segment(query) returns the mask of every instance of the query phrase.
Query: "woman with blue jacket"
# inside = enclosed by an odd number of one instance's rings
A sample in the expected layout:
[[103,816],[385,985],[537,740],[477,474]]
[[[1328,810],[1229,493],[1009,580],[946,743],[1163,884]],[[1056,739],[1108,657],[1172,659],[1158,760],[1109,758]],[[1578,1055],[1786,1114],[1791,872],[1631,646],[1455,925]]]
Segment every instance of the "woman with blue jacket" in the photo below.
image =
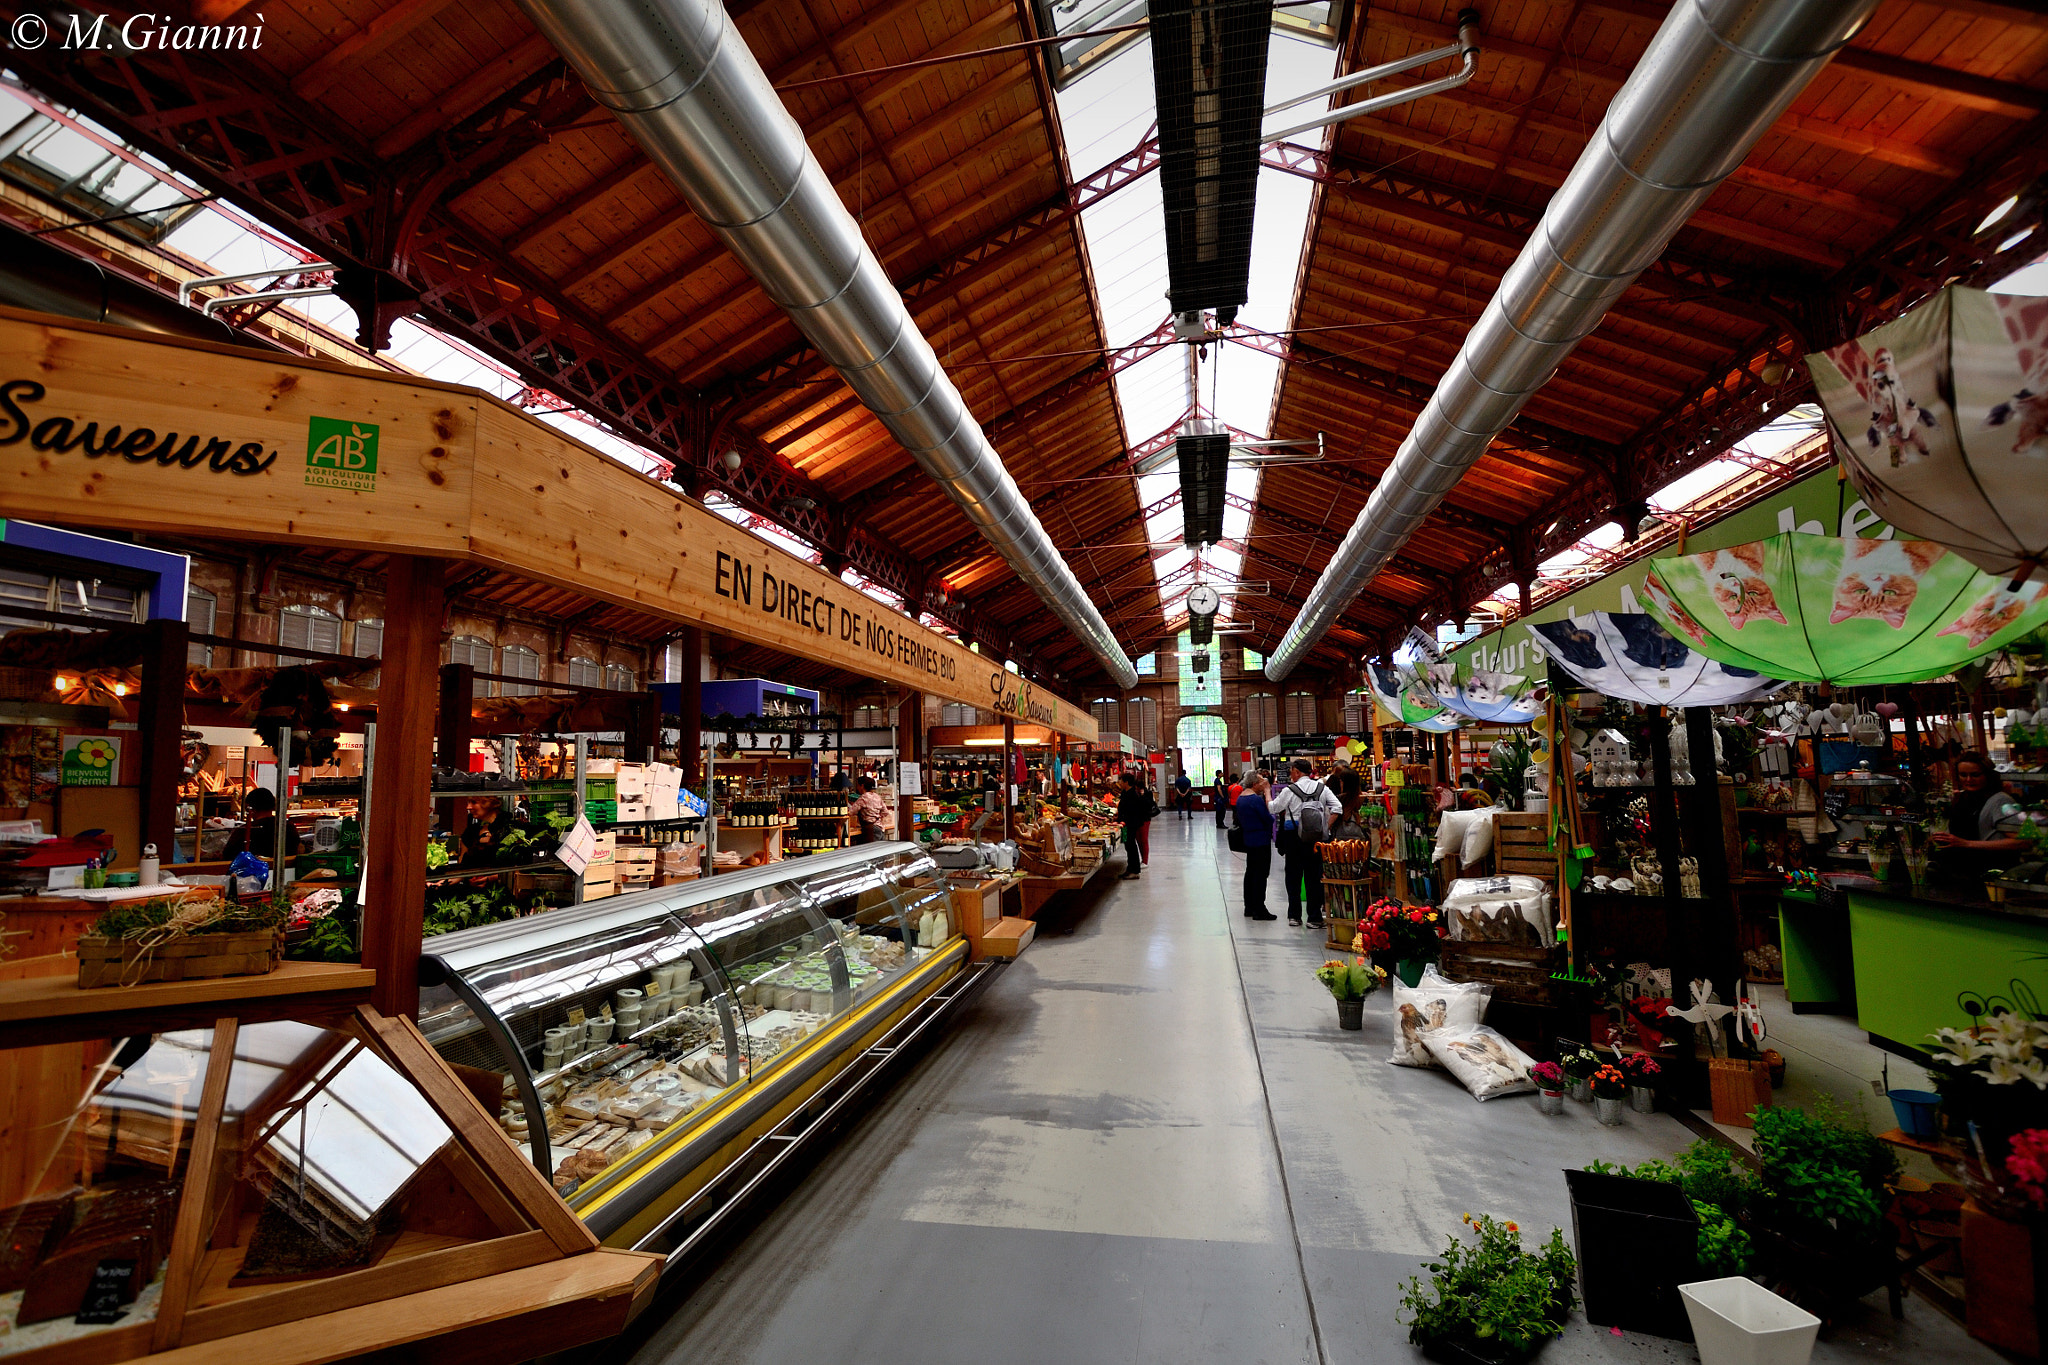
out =
[[1247,861],[1243,889],[1245,918],[1270,922],[1278,918],[1266,909],[1265,894],[1271,867],[1275,822],[1266,800],[1269,783],[1261,774],[1248,780],[1234,807],[1236,823],[1241,832]]

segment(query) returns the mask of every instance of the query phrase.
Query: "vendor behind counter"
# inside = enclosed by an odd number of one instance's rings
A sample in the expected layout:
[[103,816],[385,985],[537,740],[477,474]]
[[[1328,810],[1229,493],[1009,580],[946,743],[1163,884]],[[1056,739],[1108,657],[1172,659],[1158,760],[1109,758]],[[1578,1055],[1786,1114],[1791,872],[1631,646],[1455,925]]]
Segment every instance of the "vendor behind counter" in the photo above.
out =
[[[265,858],[274,857],[277,833],[277,812],[275,795],[268,788],[251,789],[244,801],[245,824],[229,838],[222,857],[231,860],[242,852],[252,851]],[[289,856],[303,852],[303,842],[295,829],[287,821],[285,837],[285,854]]]
[[1978,752],[1965,752],[1955,762],[1955,794],[1949,809],[1947,829],[1933,834],[1933,842],[1941,851],[1940,864],[1944,872],[1961,881],[1980,881],[1987,872],[2018,862],[2028,847],[2016,834],[2027,817],[2015,799],[2004,791],[1988,756]]

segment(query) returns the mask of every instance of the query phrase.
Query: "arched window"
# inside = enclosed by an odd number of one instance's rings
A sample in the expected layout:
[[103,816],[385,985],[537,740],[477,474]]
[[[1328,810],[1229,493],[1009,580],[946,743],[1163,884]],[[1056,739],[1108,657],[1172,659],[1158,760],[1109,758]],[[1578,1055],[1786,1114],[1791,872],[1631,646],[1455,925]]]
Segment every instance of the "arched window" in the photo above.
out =
[[1112,736],[1122,731],[1121,714],[1121,702],[1115,697],[1097,698],[1090,703],[1090,711],[1102,736]]
[[979,724],[979,712],[970,705],[959,703],[947,703],[942,705],[940,724],[948,726],[960,726]]
[[1244,699],[1245,715],[1244,740],[1246,747],[1255,747],[1279,733],[1279,697],[1269,693],[1256,693]]
[[1149,697],[1132,697],[1127,703],[1130,728],[1127,732],[1136,739],[1147,753],[1158,751],[1161,746],[1159,701]]
[[1213,782],[1224,761],[1224,751],[1228,743],[1227,723],[1223,717],[1212,713],[1198,713],[1182,716],[1176,727],[1177,747],[1181,750],[1181,769],[1195,785],[1205,787]]
[[[526,646],[512,644],[502,647],[500,672],[508,676],[537,680],[541,678],[541,658],[538,652]],[[500,684],[500,695],[508,697],[534,696],[539,694],[540,688],[521,684]]]
[[[384,622],[381,618],[354,622],[352,656],[358,658],[381,658],[383,647]],[[361,685],[374,689],[381,680],[381,668],[371,674]]]
[[597,688],[605,685],[604,671],[595,660],[583,656],[568,660],[568,682],[573,686]]
[[1355,738],[1370,733],[1371,724],[1369,709],[1371,701],[1361,689],[1347,694],[1344,700],[1344,721],[1345,733]]
[[1298,734],[1316,733],[1319,729],[1317,703],[1314,694],[1303,691],[1288,694],[1285,699],[1284,716],[1284,732]]
[[[216,594],[201,588],[188,586],[185,621],[190,632],[202,634],[214,634],[217,602]],[[210,667],[213,659],[213,646],[194,642],[188,646],[188,665],[195,667]]]
[[[450,664],[466,664],[478,672],[494,672],[494,652],[490,643],[478,637],[470,636],[455,636],[448,643],[446,662]],[[491,695],[491,684],[479,679],[474,685],[474,696],[486,697]]]
[[877,729],[887,727],[888,720],[885,708],[875,698],[863,698],[854,705],[847,723],[849,728],[860,729]]
[[[320,608],[294,605],[285,607],[279,612],[278,643],[282,646],[333,654],[340,653],[342,622],[340,618]],[[284,661],[287,665],[307,662],[302,657],[287,656]]]
[[604,686],[610,690],[621,691],[637,691],[637,675],[636,670],[621,664],[607,664],[604,670]]

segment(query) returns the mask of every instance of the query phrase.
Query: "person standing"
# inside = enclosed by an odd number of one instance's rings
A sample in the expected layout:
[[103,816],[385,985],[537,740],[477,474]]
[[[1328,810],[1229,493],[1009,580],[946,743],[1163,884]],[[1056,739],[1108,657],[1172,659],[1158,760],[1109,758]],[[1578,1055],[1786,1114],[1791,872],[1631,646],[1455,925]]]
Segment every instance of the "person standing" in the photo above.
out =
[[1332,820],[1342,811],[1341,803],[1327,785],[1313,776],[1313,764],[1307,758],[1297,758],[1292,765],[1294,780],[1270,797],[1268,805],[1278,824],[1275,839],[1284,857],[1289,923],[1298,926],[1302,923],[1305,901],[1309,926],[1323,925],[1323,896],[1320,845],[1327,837]]
[[1246,860],[1243,888],[1244,914],[1246,918],[1259,921],[1272,921],[1278,918],[1266,908],[1265,897],[1271,866],[1273,847],[1274,819],[1266,799],[1267,783],[1256,776],[1237,799],[1234,812],[1242,838]]
[[1337,796],[1341,805],[1341,820],[1346,823],[1355,822],[1358,810],[1361,803],[1363,786],[1361,778],[1347,758],[1337,758],[1327,783]]
[[1961,878],[1978,879],[1991,868],[2010,864],[2027,847],[2014,831],[2028,819],[2021,807],[2005,790],[1988,757],[1980,752],[1964,751],[1953,762],[1955,793],[1950,805],[1947,826],[1933,834],[1933,842],[1942,852],[1941,864],[1945,871],[1953,871]]
[[876,788],[874,777],[863,775],[858,780],[859,795],[854,801],[850,811],[859,829],[858,843],[881,843],[885,837],[883,822],[886,814],[886,804]]
[[1176,806],[1180,809],[1184,822],[1192,819],[1192,782],[1184,770],[1176,779],[1174,785]]
[[1145,826],[1156,809],[1156,805],[1147,789],[1134,774],[1125,773],[1117,804],[1117,817],[1122,828],[1121,838],[1126,853],[1127,867],[1120,880],[1139,879],[1142,862],[1140,841]]
[[1219,769],[1215,779],[1212,801],[1215,809],[1216,824],[1219,829],[1224,828],[1230,805],[1233,799],[1227,777],[1223,770]]

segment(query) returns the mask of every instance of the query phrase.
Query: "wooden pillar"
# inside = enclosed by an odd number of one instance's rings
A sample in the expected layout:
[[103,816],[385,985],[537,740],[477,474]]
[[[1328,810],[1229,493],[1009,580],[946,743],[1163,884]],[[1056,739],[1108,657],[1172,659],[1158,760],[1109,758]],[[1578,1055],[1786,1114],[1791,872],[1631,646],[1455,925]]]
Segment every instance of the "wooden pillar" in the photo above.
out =
[[[922,725],[923,710],[921,693],[913,691],[906,694],[897,709],[897,736],[899,769],[901,762],[906,760],[920,764],[921,789],[929,793],[933,779],[926,760],[925,734]],[[902,793],[899,785],[897,825],[900,837],[907,840],[914,839],[916,828],[913,817],[916,798]]]
[[468,770],[470,740],[472,736],[472,704],[475,694],[474,669],[469,664],[450,664],[440,666],[437,712],[435,762],[442,767],[460,774]]
[[188,630],[184,621],[154,620],[144,626],[140,693],[136,705],[141,762],[141,803],[139,829],[141,845],[120,851],[125,862],[140,858],[142,845],[155,844],[162,866],[168,870],[173,860],[178,792],[183,769],[181,747],[188,654]]
[[679,761],[685,786],[694,790],[702,783],[702,665],[703,633],[698,627],[684,628],[676,643],[686,658],[679,687],[680,752]]
[[388,562],[377,741],[366,844],[368,857],[362,896],[362,960],[378,973],[372,1001],[380,1012],[392,1017],[416,1015],[425,887],[425,844],[430,825],[435,720],[442,690],[437,668],[444,603],[441,561],[413,556],[392,556]]

